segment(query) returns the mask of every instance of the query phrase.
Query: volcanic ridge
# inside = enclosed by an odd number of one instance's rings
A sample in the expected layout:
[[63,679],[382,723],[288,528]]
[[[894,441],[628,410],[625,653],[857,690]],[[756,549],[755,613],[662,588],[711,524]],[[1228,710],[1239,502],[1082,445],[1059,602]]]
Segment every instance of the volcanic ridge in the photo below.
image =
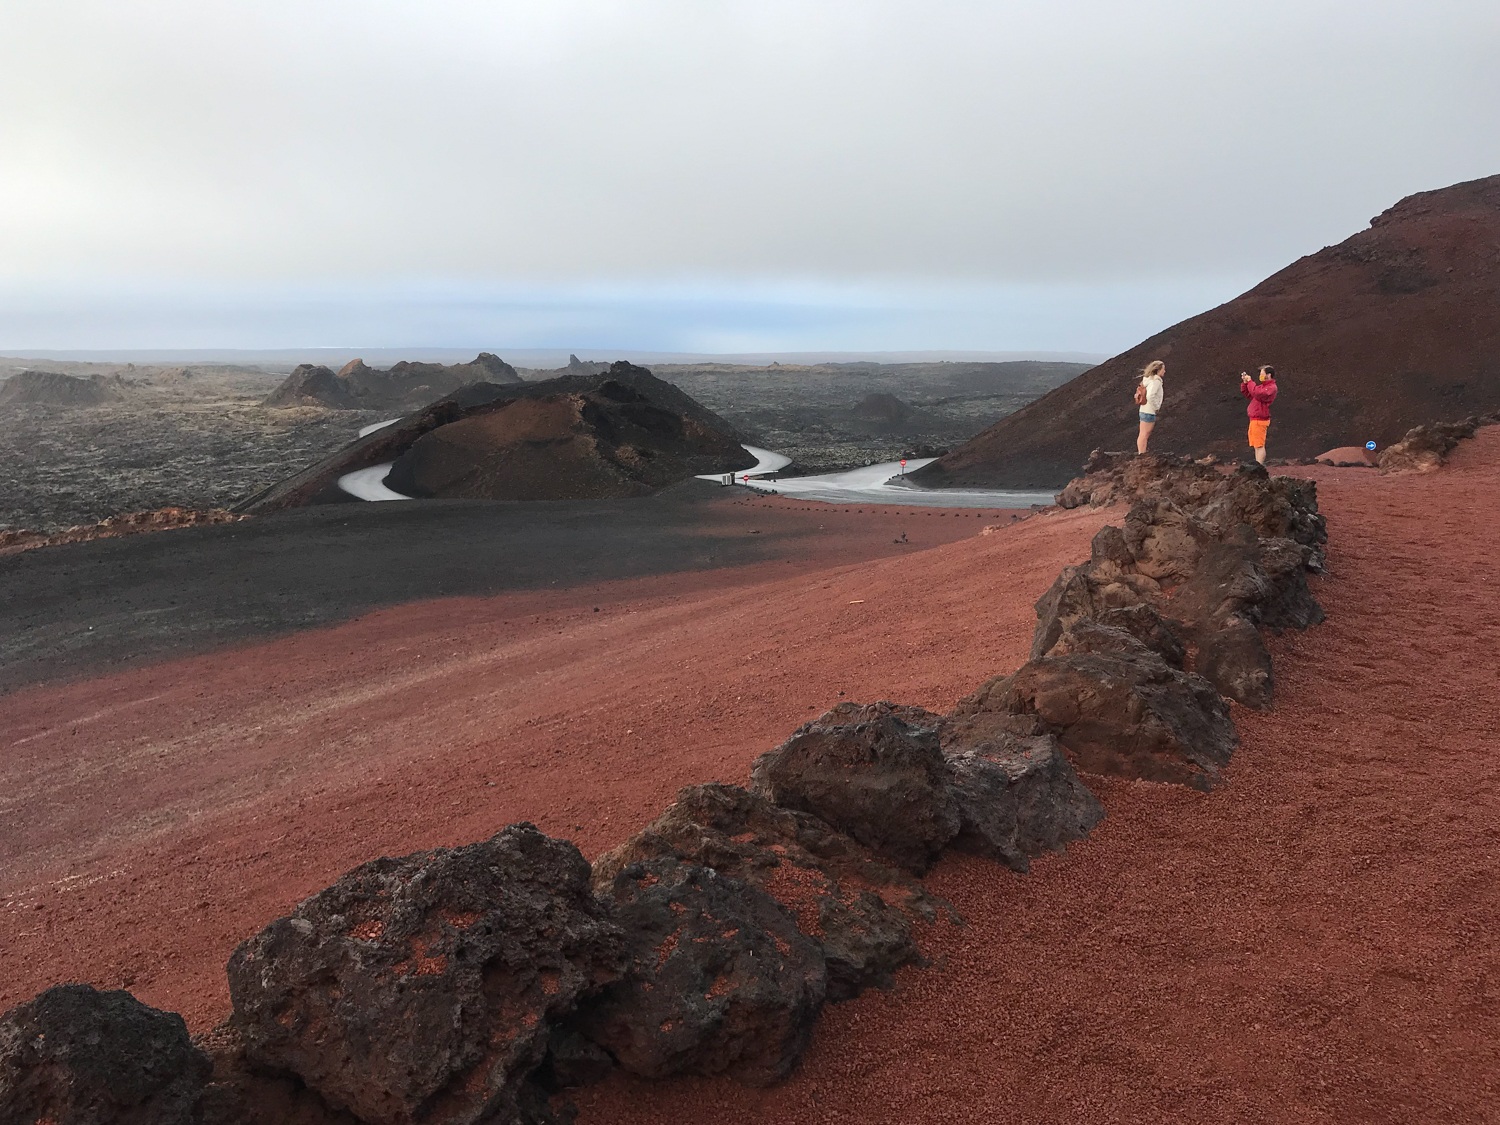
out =
[[451,365],[403,361],[387,369],[370,368],[362,359],[352,360],[336,373],[324,365],[300,364],[262,403],[272,407],[317,406],[333,409],[413,409],[473,383],[505,384],[522,382],[514,367],[487,351],[468,363]]

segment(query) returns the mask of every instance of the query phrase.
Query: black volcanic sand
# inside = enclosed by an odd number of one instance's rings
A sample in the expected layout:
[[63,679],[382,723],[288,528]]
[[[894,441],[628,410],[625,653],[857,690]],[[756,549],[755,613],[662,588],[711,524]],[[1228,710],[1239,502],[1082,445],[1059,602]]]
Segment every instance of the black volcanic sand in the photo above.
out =
[[34,683],[75,679],[345,620],[377,608],[429,599],[575,586],[618,579],[819,558],[835,565],[915,549],[975,534],[996,513],[943,513],[799,503],[691,481],[643,499],[555,502],[438,501],[340,504],[289,510],[234,524],[193,528],[39,549],[0,557],[0,694]]

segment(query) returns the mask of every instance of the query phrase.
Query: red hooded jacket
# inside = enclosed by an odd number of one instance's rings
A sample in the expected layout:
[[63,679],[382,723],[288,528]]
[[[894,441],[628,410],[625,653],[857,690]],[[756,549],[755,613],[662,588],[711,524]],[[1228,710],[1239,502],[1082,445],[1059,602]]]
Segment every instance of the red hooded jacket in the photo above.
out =
[[1274,378],[1262,383],[1251,381],[1241,381],[1240,386],[1241,393],[1250,400],[1247,409],[1247,416],[1253,420],[1269,420],[1271,416],[1270,407],[1277,395],[1278,388]]

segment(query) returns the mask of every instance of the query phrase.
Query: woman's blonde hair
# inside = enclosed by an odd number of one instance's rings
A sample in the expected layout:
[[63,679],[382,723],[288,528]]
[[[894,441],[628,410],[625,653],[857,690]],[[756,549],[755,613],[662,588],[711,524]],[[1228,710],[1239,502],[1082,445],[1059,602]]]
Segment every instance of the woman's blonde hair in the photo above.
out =
[[1162,360],[1153,360],[1144,368],[1141,378],[1143,379],[1151,377],[1162,377],[1166,366]]

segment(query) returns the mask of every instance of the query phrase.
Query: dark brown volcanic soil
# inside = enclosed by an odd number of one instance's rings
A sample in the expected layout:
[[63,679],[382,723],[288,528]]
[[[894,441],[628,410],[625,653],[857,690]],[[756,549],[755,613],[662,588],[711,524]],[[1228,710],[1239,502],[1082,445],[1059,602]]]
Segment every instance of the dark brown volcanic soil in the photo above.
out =
[[[582,1125],[646,1122],[1327,1122],[1490,1122],[1500,1087],[1500,1012],[1493,935],[1500,922],[1500,768],[1494,655],[1500,644],[1500,523],[1491,518],[1500,477],[1500,428],[1487,429],[1435,474],[1384,477],[1364,469],[1313,468],[1330,522],[1329,576],[1316,584],[1330,620],[1275,641],[1278,699],[1273,712],[1235,711],[1245,742],[1214,794],[1093,778],[1109,814],[1091,838],[1019,877],[979,859],[945,858],[929,881],[969,922],[927,935],[930,969],[903,971],[895,989],[827,1009],[799,1073],[769,1091],[698,1078],[651,1084],[619,1079],[579,1094]],[[223,961],[236,941],[366,857],[476,839],[524,817],[596,854],[648,822],[683,782],[745,779],[752,758],[831,702],[883,698],[943,708],[991,672],[1016,666],[1029,649],[1033,600],[1111,513],[1077,510],[898,558],[840,563],[830,556],[709,574],[412,605],[265,644],[66,686],[30,688],[0,701],[0,726],[11,740],[0,762],[0,1007],[66,977],[131,988],[204,1029],[225,1012]]]
[[1008,416],[914,476],[925,486],[1046,487],[1065,484],[1092,448],[1134,449],[1137,410],[1131,398],[1135,379],[1148,361],[1159,358],[1167,363],[1165,402],[1151,445],[1161,451],[1247,455],[1245,403],[1237,388],[1239,372],[1275,364],[1281,388],[1268,443],[1272,457],[1312,457],[1325,450],[1375,440],[1384,448],[1414,425],[1487,412],[1500,406],[1500,175],[1408,197],[1373,220],[1371,228],[1294,263],[1235,300],[1169,328]]

